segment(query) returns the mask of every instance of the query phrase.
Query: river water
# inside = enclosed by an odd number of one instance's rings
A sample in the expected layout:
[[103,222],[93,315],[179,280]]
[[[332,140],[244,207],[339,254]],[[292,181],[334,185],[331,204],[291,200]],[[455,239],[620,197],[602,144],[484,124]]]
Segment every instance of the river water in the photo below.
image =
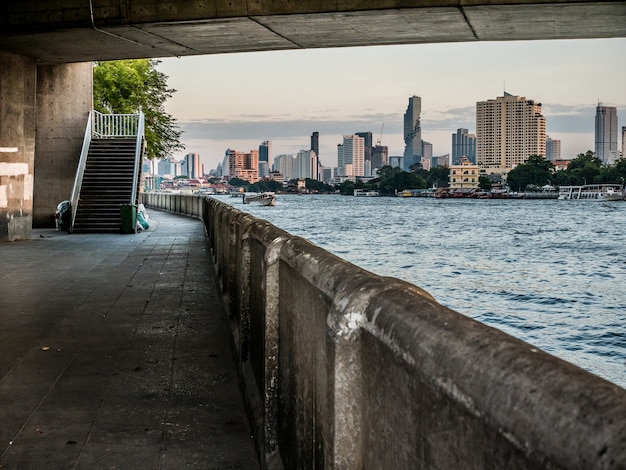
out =
[[551,200],[495,200],[365,197],[330,195],[278,195],[276,207],[263,207],[257,204],[243,205],[239,199],[224,196],[220,199],[294,234],[305,237],[317,245],[377,274],[401,278],[426,290],[442,304],[507,333],[626,388],[626,202],[565,201]]

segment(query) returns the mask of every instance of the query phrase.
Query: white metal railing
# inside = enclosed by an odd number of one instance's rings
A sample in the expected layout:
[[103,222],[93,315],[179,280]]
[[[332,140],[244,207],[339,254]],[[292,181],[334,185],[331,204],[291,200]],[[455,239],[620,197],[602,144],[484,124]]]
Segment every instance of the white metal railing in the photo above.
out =
[[138,115],[137,124],[135,156],[133,179],[133,184],[130,203],[133,204],[137,204],[137,200],[139,180],[139,172],[141,168],[141,160],[143,153],[143,148],[145,144],[144,134],[145,128],[145,118],[144,113],[140,111]]
[[104,114],[97,111],[93,111],[93,138],[100,138],[134,137],[138,135],[140,116],[143,116],[143,113],[133,114]]
[[71,206],[71,216],[70,231],[73,229],[83,178],[85,168],[89,149],[92,138],[92,129],[93,115],[96,111],[90,111],[83,142],[81,153],[70,200]]

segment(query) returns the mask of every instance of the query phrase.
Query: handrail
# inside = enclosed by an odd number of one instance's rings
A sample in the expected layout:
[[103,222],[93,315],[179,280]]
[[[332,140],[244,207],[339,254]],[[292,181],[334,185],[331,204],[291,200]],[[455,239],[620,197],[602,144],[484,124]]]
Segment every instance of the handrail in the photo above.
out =
[[144,113],[134,114],[104,114],[97,111],[93,111],[93,137],[98,138],[134,137],[138,135],[140,115]]
[[71,214],[70,233],[73,230],[75,218],[77,210],[81,187],[89,149],[92,138],[92,120],[94,111],[90,111],[86,126],[84,138],[79,161],[72,192],[70,200]]
[[135,204],[137,203],[139,179],[139,174],[141,166],[141,159],[143,152],[143,147],[145,143],[144,134],[145,118],[144,113],[140,111],[138,115],[136,141],[133,180],[133,184],[130,203]]

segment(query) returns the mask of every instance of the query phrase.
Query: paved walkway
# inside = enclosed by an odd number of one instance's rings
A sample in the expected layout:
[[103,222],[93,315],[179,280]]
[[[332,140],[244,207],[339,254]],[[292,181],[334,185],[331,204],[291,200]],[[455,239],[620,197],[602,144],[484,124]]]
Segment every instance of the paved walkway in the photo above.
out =
[[202,223],[197,220],[162,212],[149,211],[151,228],[141,233],[130,235],[72,235],[52,230],[34,230],[32,240],[0,244],[0,469],[259,469],[245,412],[212,262],[207,250]]

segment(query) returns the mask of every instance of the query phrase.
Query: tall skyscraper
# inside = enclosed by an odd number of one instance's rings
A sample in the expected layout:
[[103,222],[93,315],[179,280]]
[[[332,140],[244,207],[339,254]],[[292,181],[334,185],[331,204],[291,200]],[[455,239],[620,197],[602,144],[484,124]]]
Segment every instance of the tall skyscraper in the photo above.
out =
[[617,142],[618,136],[617,131],[618,127],[617,108],[610,106],[604,106],[600,102],[596,108],[595,123],[595,155],[605,164],[611,163],[617,159]]
[[622,151],[621,156],[622,158],[626,158],[626,126],[623,126],[622,129]]
[[261,143],[259,147],[259,162],[269,162],[271,157],[272,151],[272,142],[268,140]]
[[339,173],[343,172],[343,176],[364,176],[364,139],[356,135],[343,135],[343,144],[338,144],[338,161]]
[[316,131],[312,133],[311,138],[311,150],[315,151],[315,153],[318,159],[319,159],[320,154],[319,153],[319,132]]
[[364,160],[371,162],[372,156],[372,149],[373,143],[372,132],[359,132],[354,135],[364,138]]
[[473,134],[469,134],[467,129],[463,128],[459,128],[455,134],[452,134],[452,165],[461,165],[464,157],[468,159],[470,163],[475,164],[476,162],[476,136]]
[[541,104],[524,97],[515,96],[505,92],[504,96],[476,103],[476,160],[482,172],[489,174],[505,174],[519,164],[524,163],[532,155],[545,155],[546,133],[546,122],[541,113]]
[[420,120],[421,108],[421,97],[415,96],[410,97],[407,109],[404,115],[404,139],[405,143],[404,158],[404,168],[407,172],[413,163],[420,163],[422,154],[421,131],[421,124]]
[[296,157],[296,166],[297,178],[302,179],[310,178],[311,179],[318,180],[318,169],[317,156],[313,150],[300,150]]
[[202,165],[200,161],[200,155],[196,153],[190,153],[184,156],[184,160],[186,168],[186,175],[190,178],[200,178],[203,176],[203,172]]
[[273,169],[283,175],[284,180],[287,181],[298,177],[296,169],[296,159],[294,155],[281,154],[275,157],[274,160]]
[[379,144],[372,148],[372,155],[371,166],[373,171],[381,168],[384,166],[388,165],[388,147]]
[[561,159],[561,140],[552,139],[548,136],[546,136],[546,153],[545,158],[549,161],[555,161]]

